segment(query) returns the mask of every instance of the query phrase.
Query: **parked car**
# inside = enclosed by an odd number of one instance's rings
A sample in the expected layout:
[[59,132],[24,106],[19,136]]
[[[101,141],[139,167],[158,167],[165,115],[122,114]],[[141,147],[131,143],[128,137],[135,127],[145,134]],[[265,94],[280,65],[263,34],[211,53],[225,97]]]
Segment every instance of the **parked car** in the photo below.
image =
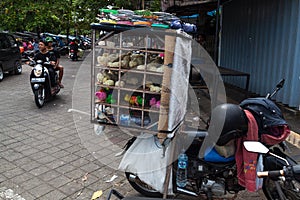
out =
[[20,50],[16,40],[11,34],[7,33],[0,32],[0,82],[2,81],[4,77],[4,73],[7,72],[14,74],[20,74],[22,73],[22,69],[21,56]]

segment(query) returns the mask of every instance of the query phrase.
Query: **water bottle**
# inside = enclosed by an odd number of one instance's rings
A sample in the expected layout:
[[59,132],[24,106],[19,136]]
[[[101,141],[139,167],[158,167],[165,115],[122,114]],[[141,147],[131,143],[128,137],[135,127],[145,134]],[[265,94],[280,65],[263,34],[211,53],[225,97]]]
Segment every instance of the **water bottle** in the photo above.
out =
[[188,158],[183,149],[182,151],[178,157],[178,166],[177,170],[176,183],[178,187],[185,187],[187,183],[187,172]]

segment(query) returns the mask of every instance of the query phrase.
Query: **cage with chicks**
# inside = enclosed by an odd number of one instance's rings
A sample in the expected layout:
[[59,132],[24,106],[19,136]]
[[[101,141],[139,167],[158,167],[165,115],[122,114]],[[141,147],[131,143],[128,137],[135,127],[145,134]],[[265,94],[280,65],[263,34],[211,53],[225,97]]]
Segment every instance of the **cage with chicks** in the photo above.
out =
[[[130,28],[123,26],[96,24],[92,24],[93,37],[92,66],[92,122],[108,125],[115,125],[127,128],[135,129],[152,132],[172,132],[183,120],[185,115],[187,103],[190,64],[191,60],[191,37],[182,32],[171,30],[137,27],[130,26]],[[99,40],[95,39],[99,32],[102,33]]]

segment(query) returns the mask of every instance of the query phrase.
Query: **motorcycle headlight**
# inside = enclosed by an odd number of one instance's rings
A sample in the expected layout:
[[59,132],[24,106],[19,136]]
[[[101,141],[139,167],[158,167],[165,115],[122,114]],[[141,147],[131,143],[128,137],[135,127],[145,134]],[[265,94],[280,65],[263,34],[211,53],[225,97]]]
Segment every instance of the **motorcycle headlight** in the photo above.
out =
[[42,66],[38,65],[36,66],[35,66],[34,70],[34,74],[36,77],[40,77],[42,73]]

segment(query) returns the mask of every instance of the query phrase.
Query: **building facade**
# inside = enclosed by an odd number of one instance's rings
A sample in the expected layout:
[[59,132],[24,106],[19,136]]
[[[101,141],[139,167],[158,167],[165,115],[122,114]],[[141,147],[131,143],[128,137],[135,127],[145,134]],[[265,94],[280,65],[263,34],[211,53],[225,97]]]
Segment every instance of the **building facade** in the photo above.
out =
[[[218,35],[218,43],[216,46],[218,54],[217,65],[236,70],[249,73],[250,75],[250,83],[249,90],[262,96],[273,90],[277,82],[283,78],[286,80],[284,88],[276,95],[275,100],[291,107],[300,108],[300,1],[272,0],[220,0],[220,16],[218,19],[220,25],[216,32],[215,36]],[[192,12],[200,12],[202,8],[208,5],[217,8],[217,1],[167,1],[162,0],[163,9],[168,10],[176,9],[180,11],[183,8]],[[225,77],[225,81],[238,86],[243,87],[244,81],[237,77]]]

